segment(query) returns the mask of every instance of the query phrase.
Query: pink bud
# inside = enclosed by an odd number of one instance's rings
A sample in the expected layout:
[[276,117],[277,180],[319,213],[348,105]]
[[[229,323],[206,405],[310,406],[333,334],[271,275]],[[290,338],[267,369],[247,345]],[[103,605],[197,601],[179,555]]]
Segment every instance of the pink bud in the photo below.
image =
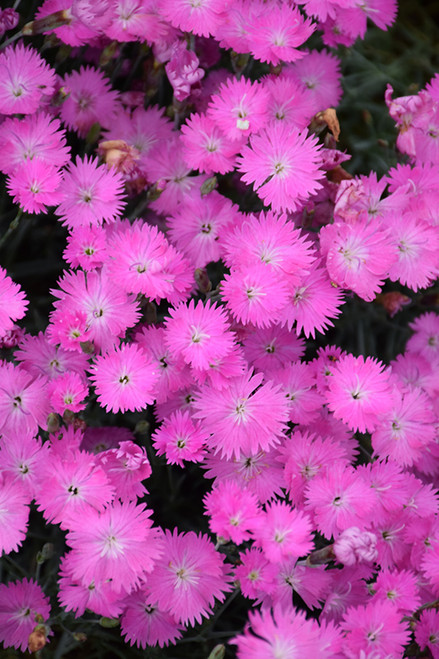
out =
[[364,562],[370,562],[375,560],[378,554],[376,547],[377,538],[375,534],[361,530],[357,527],[350,527],[342,532],[333,545],[333,550],[338,561],[346,565],[351,566],[357,563]]

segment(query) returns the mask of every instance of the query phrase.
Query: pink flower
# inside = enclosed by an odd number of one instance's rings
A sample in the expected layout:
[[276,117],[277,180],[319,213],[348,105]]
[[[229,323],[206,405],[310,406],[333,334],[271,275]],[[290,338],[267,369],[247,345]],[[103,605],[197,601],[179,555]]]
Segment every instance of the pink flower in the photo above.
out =
[[182,467],[184,466],[184,461],[199,462],[203,459],[205,451],[205,443],[208,438],[208,434],[203,428],[201,423],[192,420],[191,416],[188,411],[184,411],[176,410],[165,420],[160,428],[153,433],[151,440],[158,455],[166,455],[168,464],[177,464]]
[[360,356],[346,355],[339,360],[333,370],[333,376],[328,382],[329,388],[326,395],[329,408],[337,419],[341,420],[353,430],[363,432],[375,430],[378,422],[378,416],[389,411],[393,403],[393,395],[389,380],[389,372],[384,370],[384,365],[372,358]]
[[184,42],[178,41],[173,46],[171,59],[165,66],[166,73],[174,91],[174,96],[178,101],[182,101],[188,97],[191,93],[191,87],[200,81],[205,76],[205,71],[199,67],[199,60],[194,51],[188,50]]
[[124,335],[128,327],[132,327],[139,319],[138,305],[134,297],[128,295],[109,279],[106,269],[102,267],[100,271],[85,273],[81,271],[75,272],[66,272],[58,284],[60,288],[50,292],[59,299],[54,303],[55,309],[50,316],[50,334],[55,342],[60,341],[68,349],[80,349],[79,341],[92,341],[96,347],[105,350],[109,349],[119,343],[117,338]]
[[114,498],[114,490],[101,467],[97,466],[95,458],[88,453],[72,449],[69,455],[63,458],[52,451],[48,459],[41,469],[38,475],[39,487],[36,498],[36,502],[40,511],[42,511],[46,520],[56,524],[61,524],[61,528],[65,529],[70,527],[70,520],[79,519],[90,509],[101,511]]
[[237,320],[245,325],[252,324],[260,328],[268,327],[279,320],[280,314],[288,302],[288,291],[287,282],[279,279],[277,271],[263,263],[255,263],[254,265],[233,269],[230,274],[225,276],[221,284],[221,292],[226,305]]
[[421,600],[419,592],[418,577],[415,573],[407,570],[382,570],[378,575],[376,582],[374,585],[375,597],[383,600],[387,600],[393,603],[397,610],[404,614],[409,615],[416,611],[417,608],[421,606]]
[[308,125],[313,114],[313,110],[310,107],[310,102],[308,90],[303,89],[303,84],[293,81],[288,73],[273,77],[268,77],[264,83],[265,89],[269,92],[268,113],[270,122],[281,122],[295,127],[300,130],[304,130]]
[[206,514],[210,517],[209,524],[210,531],[226,541],[230,540],[238,545],[251,539],[252,531],[258,524],[261,514],[257,498],[253,493],[230,480],[222,481],[208,493],[204,499]]
[[74,579],[88,586],[93,581],[100,584],[111,579],[114,592],[128,593],[138,586],[147,574],[156,569],[156,562],[162,551],[162,544],[156,529],[151,528],[152,524],[150,519],[151,511],[146,510],[144,505],[116,502],[100,513],[89,506],[78,518],[69,520],[69,530],[66,541],[71,550],[65,557],[65,564]]
[[68,372],[49,382],[47,391],[53,410],[62,416],[67,409],[75,414],[86,408],[86,403],[84,400],[88,394],[88,388],[85,384],[83,379],[78,373]]
[[76,131],[80,137],[85,137],[95,122],[107,129],[112,125],[117,107],[118,93],[110,88],[109,82],[100,70],[88,66],[81,67],[79,71],[74,71],[64,77],[64,84],[69,93],[61,107],[61,119],[68,128]]
[[389,231],[383,228],[381,223],[377,220],[363,220],[350,224],[337,222],[322,228],[320,232],[320,243],[322,255],[326,258],[326,266],[332,280],[338,285],[352,290],[365,300],[370,302],[380,291],[385,279],[389,276],[389,270],[397,259],[397,250],[391,240]]
[[238,580],[242,594],[247,598],[256,599],[260,598],[262,592],[271,594],[275,587],[274,583],[278,570],[277,566],[269,562],[261,550],[252,547],[239,555],[240,560],[235,572],[236,579]]
[[363,526],[363,522],[371,514],[375,501],[375,495],[354,469],[341,462],[337,462],[329,468],[323,470],[310,481],[306,489],[306,508],[313,513],[315,523],[319,531],[328,539],[353,526]]
[[1,471],[6,480],[10,479],[17,482],[22,487],[22,491],[27,497],[27,502],[35,497],[38,475],[42,467],[46,462],[50,451],[48,442],[42,443],[40,439],[35,439],[29,435],[20,435],[13,435],[13,440],[6,438],[0,443]]
[[147,585],[128,595],[124,602],[125,607],[121,619],[121,631],[125,641],[142,649],[157,645],[161,648],[170,644],[174,644],[181,636],[182,627],[168,611],[158,606],[157,602],[151,598],[148,586]]
[[50,115],[43,112],[39,112],[20,119],[16,118],[8,118],[0,125],[0,170],[7,174],[12,174],[18,166],[26,160],[31,160],[35,158],[56,168],[64,166],[69,160],[70,147],[66,146],[65,131],[61,129],[61,122],[57,119],[53,119]]
[[216,600],[223,601],[226,592],[230,590],[229,579],[222,555],[217,552],[213,544],[206,535],[197,535],[193,532],[179,534],[175,528],[173,533],[167,530],[164,535],[163,558],[156,563],[153,571],[148,577],[148,586],[150,590],[151,599],[157,602],[160,608],[172,614],[177,621],[185,625],[190,624],[201,623],[203,617],[209,617],[212,612],[212,608]]
[[426,609],[421,612],[420,617],[415,629],[415,639],[422,651],[427,647],[431,652],[434,659],[439,659],[439,611],[432,609]]
[[95,386],[99,403],[109,412],[141,410],[154,401],[154,386],[158,378],[157,374],[149,358],[137,344],[122,344],[121,348],[115,348],[104,355],[98,356],[91,369],[92,374],[90,379]]
[[170,310],[170,316],[166,320],[166,331],[165,340],[171,354],[175,356],[179,354],[183,357],[184,361],[195,369],[205,370],[209,368],[211,364],[229,354],[234,346],[234,335],[229,330],[230,326],[224,311],[219,307],[208,302],[204,306],[200,300],[195,306],[193,299],[188,305],[182,304],[176,308]]
[[106,235],[103,226],[80,226],[73,228],[67,239],[67,246],[63,253],[63,258],[74,268],[81,267],[84,271],[93,270],[98,268],[108,261],[106,246]]
[[355,608],[349,608],[343,619],[341,626],[346,635],[343,647],[345,655],[350,659],[357,659],[361,652],[369,654],[375,652],[381,657],[389,656],[393,657],[402,656],[404,649],[410,638],[410,634],[407,628],[407,623],[401,621],[401,615],[391,603],[386,601],[373,600],[365,606],[359,606]]
[[50,379],[54,379],[67,372],[73,372],[83,376],[88,366],[88,359],[85,354],[68,351],[49,343],[48,339],[41,331],[37,336],[27,335],[21,340],[19,348],[15,352],[15,359],[20,362],[22,368],[35,376],[44,376]]
[[9,46],[0,55],[0,113],[7,115],[20,114],[32,114],[37,111],[44,95],[50,96],[54,92],[55,82],[55,72],[40,56],[34,49],[23,46],[21,43],[15,46]]
[[410,329],[415,333],[408,339],[406,347],[407,353],[413,353],[421,355],[431,362],[436,360],[439,356],[439,315],[433,312],[429,312],[422,314],[409,324]]
[[298,46],[302,45],[314,31],[315,25],[308,19],[304,19],[298,8],[285,5],[272,5],[261,14],[249,28],[249,36],[250,50],[255,59],[275,65],[281,62],[292,62],[302,58],[306,53],[299,51]]
[[305,513],[294,508],[286,502],[278,501],[266,505],[266,511],[260,515],[254,526],[253,531],[255,539],[255,546],[262,549],[267,559],[274,564],[286,559],[292,558],[296,559],[309,553],[314,547],[311,534],[313,528],[310,517]]
[[[24,486],[18,480],[14,480],[9,476],[5,476],[1,473],[0,478],[0,552],[8,554],[12,551],[17,551],[25,539],[29,520],[29,511],[30,497]],[[3,450],[0,454],[3,459]]]
[[265,451],[280,441],[288,415],[288,407],[283,393],[271,381],[263,384],[263,376],[259,374],[253,375],[249,371],[241,376],[230,379],[229,388],[219,391],[204,386],[195,402],[195,418],[202,419],[204,427],[211,435],[206,444],[222,456],[238,458],[241,452],[254,456],[261,450]]
[[183,146],[183,157],[188,166],[201,172],[224,174],[234,169],[238,147],[235,141],[226,136],[217,125],[215,121],[203,114],[192,113],[182,126],[180,139]]
[[26,312],[26,308],[28,304],[24,293],[19,285],[13,282],[7,274],[6,270],[0,267],[0,337],[4,336],[6,333],[14,328],[14,321],[23,318]]
[[241,340],[244,350],[245,357],[250,366],[254,366],[256,371],[260,371],[267,373],[274,371],[288,363],[299,360],[303,357],[305,349],[304,340],[298,337],[294,334],[277,326],[272,326],[268,328],[251,330],[248,335],[243,337]]
[[[306,56],[291,64],[285,69],[285,73],[294,81],[300,84],[307,93],[310,116],[329,107],[336,107],[338,104],[342,95],[342,90],[340,81],[341,75],[339,59],[333,54],[326,51],[313,50],[305,54]],[[339,5],[340,0],[337,0],[337,5]]]
[[9,177],[7,181],[8,192],[12,196],[14,201],[20,205],[23,209],[29,213],[47,213],[47,206],[54,206],[58,204],[63,197],[62,188],[62,176],[59,170],[54,166],[36,158],[32,160],[26,160],[15,168],[14,172]]
[[230,229],[240,222],[241,218],[238,207],[225,197],[214,190],[204,197],[197,192],[187,194],[177,208],[167,220],[169,238],[181,252],[183,252],[196,268],[204,268],[208,263],[218,261],[222,258],[224,250],[224,240]]
[[237,648],[237,659],[258,659],[277,656],[287,659],[294,656],[307,657],[317,656],[322,659],[330,659],[334,654],[330,647],[322,651],[319,642],[320,630],[317,624],[312,620],[306,620],[303,612],[295,610],[286,611],[280,606],[272,610],[267,609],[249,613],[249,623],[246,627],[244,634],[236,637],[231,641]]
[[357,527],[353,526],[344,530],[336,540],[333,546],[333,550],[337,560],[345,565],[350,566],[354,565],[359,562],[370,562],[376,560],[378,553],[376,549],[376,543],[377,539],[375,534],[366,531],[362,531]]
[[5,648],[12,647],[23,652],[27,652],[29,636],[37,624],[37,616],[46,621],[50,615],[50,606],[49,599],[44,594],[41,588],[35,581],[26,579],[20,581],[0,585],[0,638]]
[[14,433],[32,434],[38,432],[38,426],[47,428],[47,417],[50,409],[46,391],[47,382],[45,378],[35,376],[18,367],[6,362],[0,362],[0,432],[7,434]]
[[266,205],[270,204],[273,211],[296,211],[312,195],[322,187],[318,181],[323,177],[323,172],[318,169],[321,162],[316,137],[306,137],[305,132],[300,133],[296,128],[287,126],[281,122],[276,122],[261,130],[257,134],[250,137],[250,146],[244,146],[238,159],[238,170],[243,173],[242,180],[248,184],[253,183],[256,192]]
[[219,22],[219,15],[227,1],[225,0],[161,0],[160,5],[160,12],[167,21],[184,32],[191,32],[196,35],[207,37],[214,33],[216,27]]
[[62,223],[70,228],[89,225],[98,226],[106,222],[113,222],[120,216],[125,205],[123,198],[124,194],[124,178],[114,170],[109,170],[105,165],[98,165],[98,161],[86,158],[82,160],[77,156],[76,164],[70,163],[69,168],[65,174],[62,188],[64,197],[56,212]]
[[[97,462],[102,468],[113,486],[117,496],[122,502],[133,501],[143,496],[148,492],[142,482],[149,478],[152,472],[145,448],[139,446],[129,439],[123,441],[123,433],[118,447],[101,450],[97,455]],[[116,430],[118,429],[103,429],[108,435],[110,430]]]
[[241,142],[250,134],[257,132],[267,123],[267,113],[268,95],[261,84],[257,82],[253,83],[245,78],[238,79],[230,78],[225,83],[221,84],[217,93],[213,95],[208,108],[207,115],[224,133],[229,139]]

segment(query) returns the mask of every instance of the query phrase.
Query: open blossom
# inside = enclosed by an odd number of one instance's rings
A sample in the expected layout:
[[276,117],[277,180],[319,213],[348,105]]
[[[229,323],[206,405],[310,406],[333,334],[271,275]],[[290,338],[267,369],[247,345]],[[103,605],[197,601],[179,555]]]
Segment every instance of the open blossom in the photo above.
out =
[[256,496],[250,491],[229,480],[225,480],[209,492],[204,499],[206,513],[210,518],[209,523],[210,531],[226,541],[230,540],[238,545],[251,539],[253,528],[258,525],[261,515],[261,510]]
[[36,616],[41,616],[41,620],[47,620],[50,615],[50,605],[48,597],[44,595],[42,589],[34,580],[25,578],[23,580],[0,585],[0,639],[4,648],[13,647],[23,652],[27,652],[29,636],[37,624]]
[[161,648],[177,641],[181,636],[182,625],[176,621],[175,617],[157,603],[151,596],[148,585],[144,585],[124,599],[124,609],[121,619],[121,630],[126,642],[144,649],[148,647],[157,645]]
[[177,464],[184,467],[184,461],[199,462],[203,459],[205,451],[205,443],[208,438],[208,434],[203,428],[202,424],[193,420],[187,410],[184,411],[176,410],[163,423],[160,428],[153,433],[151,440],[158,455],[166,455],[168,464]]
[[329,388],[326,395],[329,408],[337,419],[343,420],[352,430],[358,430],[361,432],[372,431],[377,427],[378,417],[391,409],[393,402],[393,395],[389,380],[390,373],[384,370],[384,365],[369,356],[364,360],[363,356],[355,357],[350,354],[340,358],[333,371],[333,376],[328,382]]
[[310,516],[294,508],[286,502],[277,501],[266,505],[266,511],[261,514],[255,524],[253,530],[256,547],[261,547],[269,561],[277,563],[288,558],[298,558],[307,554],[313,549],[313,545],[311,533],[313,527]]
[[343,644],[345,656],[351,659],[361,656],[359,651],[363,651],[364,656],[372,656],[375,651],[379,657],[401,657],[404,652],[404,647],[411,637],[407,627],[407,622],[401,621],[401,615],[391,602],[374,599],[365,606],[360,606],[349,608],[344,616],[341,626],[346,635]]
[[21,43],[15,46],[8,46],[0,55],[0,113],[5,115],[22,114],[32,114],[37,111],[44,95],[50,96],[53,92],[55,85],[55,72],[40,56],[34,49],[23,46]]
[[186,163],[193,169],[197,169],[201,172],[212,172],[223,174],[233,170],[238,149],[236,142],[226,136],[217,125],[215,121],[203,114],[193,113],[182,126],[180,139],[183,146],[183,157]]
[[69,227],[88,226],[98,226],[106,222],[112,222],[121,215],[124,207],[123,195],[124,185],[123,177],[114,170],[109,170],[105,165],[98,165],[97,160],[88,159],[87,156],[82,160],[78,157],[75,164],[71,163],[64,177],[62,189],[64,197],[56,212],[63,224]]
[[281,122],[274,122],[250,137],[250,145],[242,148],[241,155],[238,159],[238,171],[243,172],[242,179],[247,184],[253,183],[254,188],[258,196],[275,211],[296,211],[312,195],[322,187],[319,181],[323,176],[323,172],[319,168],[321,159],[317,145],[317,137],[307,137],[305,132],[299,132],[296,128],[286,125]]
[[10,175],[7,180],[7,186],[9,194],[13,197],[13,200],[29,213],[47,213],[47,206],[54,206],[58,204],[63,197],[62,188],[62,176],[60,171],[54,166],[43,161],[36,157],[35,159],[23,161]]
[[5,269],[0,266],[0,337],[4,336],[7,332],[13,329],[14,325],[14,321],[24,317],[28,303],[24,293],[19,285],[13,282],[7,274]]
[[157,380],[158,376],[150,359],[137,344],[123,344],[120,348],[116,348],[98,357],[91,369],[92,373],[90,379],[95,386],[99,403],[109,411],[115,411],[140,410],[154,402],[154,386]]
[[[26,489],[19,480],[13,480],[12,476],[0,474],[0,553],[8,554],[12,551],[17,551],[25,539],[28,526],[30,497]],[[3,451],[0,454],[3,458]]]
[[216,551],[214,545],[206,535],[198,535],[194,532],[180,533],[175,529],[173,533],[166,531],[163,541],[163,558],[156,563],[153,571],[147,578],[152,600],[156,601],[161,608],[170,612],[179,623],[195,625],[195,622],[201,623],[203,617],[210,617],[215,600],[224,601],[225,593],[230,590],[227,568],[223,561],[222,555]]

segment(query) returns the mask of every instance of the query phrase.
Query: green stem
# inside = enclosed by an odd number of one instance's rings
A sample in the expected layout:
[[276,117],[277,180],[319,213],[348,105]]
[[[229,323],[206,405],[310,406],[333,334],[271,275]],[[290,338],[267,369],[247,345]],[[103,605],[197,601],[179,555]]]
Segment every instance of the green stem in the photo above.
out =
[[4,235],[0,238],[0,249],[8,239],[13,232],[18,228],[20,220],[23,214],[23,210],[20,207],[17,213],[17,214],[10,224],[7,230]]

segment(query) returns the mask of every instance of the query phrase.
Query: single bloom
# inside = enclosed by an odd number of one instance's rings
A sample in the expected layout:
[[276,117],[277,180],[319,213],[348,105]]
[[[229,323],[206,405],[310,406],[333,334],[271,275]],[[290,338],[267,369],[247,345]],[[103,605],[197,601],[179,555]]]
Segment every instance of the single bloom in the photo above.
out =
[[15,46],[8,46],[0,55],[0,113],[5,115],[22,114],[32,114],[37,111],[44,96],[51,96],[55,88],[55,72],[40,56],[36,50],[20,43]]
[[34,580],[25,578],[23,580],[0,585],[0,638],[5,648],[12,647],[23,652],[27,652],[29,636],[38,623],[37,617],[45,621],[50,617],[50,606],[49,599],[43,592],[41,588]]

